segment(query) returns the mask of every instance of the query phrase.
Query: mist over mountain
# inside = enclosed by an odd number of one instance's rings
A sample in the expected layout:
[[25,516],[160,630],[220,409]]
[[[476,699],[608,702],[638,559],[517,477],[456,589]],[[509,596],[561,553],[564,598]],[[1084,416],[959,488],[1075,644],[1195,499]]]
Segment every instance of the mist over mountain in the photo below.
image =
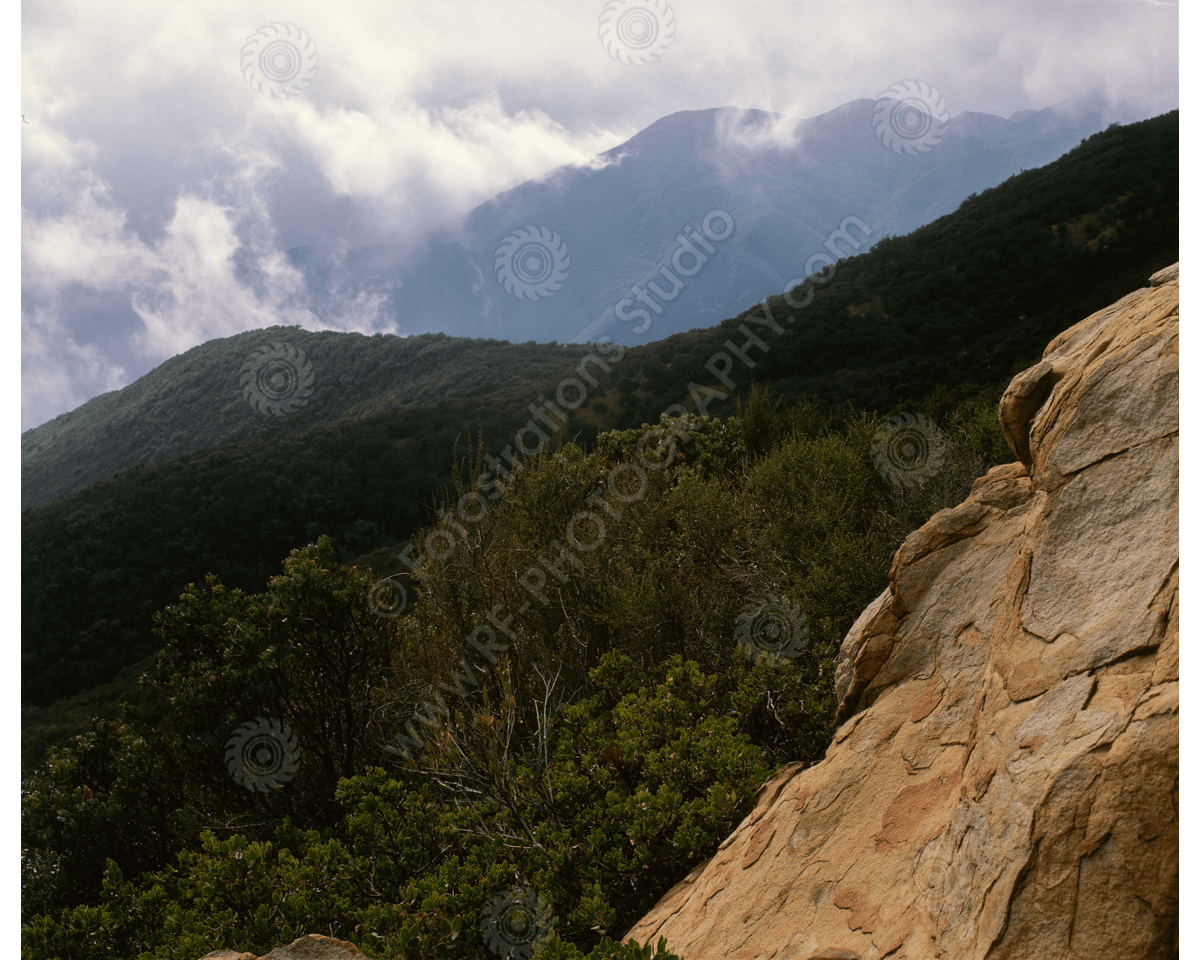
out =
[[[294,436],[316,427],[386,409],[423,409],[435,402],[533,390],[590,352],[583,346],[537,348],[531,341],[606,341],[636,345],[715,325],[834,259],[865,252],[887,236],[903,234],[955,209],[963,199],[1019,171],[1055,160],[1109,115],[1103,102],[1091,99],[1004,119],[976,112],[912,131],[875,101],[859,100],[802,123],[769,113],[731,108],[678,113],[662,119],[584,169],[567,168],[498,196],[473,212],[460,239],[443,238],[406,267],[390,263],[391,249],[293,251],[315,289],[390,284],[399,323],[414,334],[405,338],[276,327],[215,339],[171,359],[123,389],[104,394],[22,435],[22,509],[32,508],[124,470],[245,438]],[[264,404],[272,392],[270,377],[281,377],[280,391],[300,390],[286,409]],[[495,250],[504,249],[506,273],[496,269]],[[522,241],[504,244],[515,228]]]
[[565,342],[610,338],[629,347],[715,323],[828,263],[826,240],[844,226],[850,237],[834,243],[834,259],[864,251],[885,235],[901,235],[956,209],[964,199],[1017,173],[1054,160],[1102,126],[1107,114],[1100,100],[1080,100],[1004,118],[973,112],[940,121],[933,103],[922,119],[905,118],[898,102],[859,99],[807,120],[733,107],[675,113],[661,119],[586,167],[565,167],[499,195],[472,212],[459,236],[440,235],[415,256],[403,258],[395,247],[348,250],[305,247],[289,251],[316,293],[339,287],[387,291],[398,328],[409,334],[438,331],[458,336]]
[[[156,650],[149,617],[210,572],[240,590],[261,590],[288,550],[328,534],[337,562],[356,562],[386,576],[406,569],[396,551],[408,540],[438,554],[438,531],[421,536],[421,526],[439,522],[446,483],[457,477],[497,496],[514,459],[572,443],[581,451],[600,445],[602,433],[653,423],[682,404],[704,417],[734,416],[753,380],[783,399],[811,398],[832,415],[851,410],[883,416],[916,409],[938,422],[965,403],[984,404],[985,421],[995,427],[994,403],[1014,374],[1035,364],[1046,342],[1084,317],[1143,286],[1147,276],[1178,260],[1178,112],[1096,134],[1051,164],[1014,176],[906,236],[888,238],[809,281],[790,303],[781,292],[746,305],[730,319],[642,346],[515,344],[425,334],[407,338],[273,328],[208,342],[106,400],[101,398],[26,435],[23,466],[42,488],[61,483],[75,491],[22,512],[23,697],[43,705],[107,680]],[[78,468],[115,475],[76,490]],[[463,461],[479,453],[488,469],[477,478]],[[245,431],[233,442],[215,441],[221,431]]]

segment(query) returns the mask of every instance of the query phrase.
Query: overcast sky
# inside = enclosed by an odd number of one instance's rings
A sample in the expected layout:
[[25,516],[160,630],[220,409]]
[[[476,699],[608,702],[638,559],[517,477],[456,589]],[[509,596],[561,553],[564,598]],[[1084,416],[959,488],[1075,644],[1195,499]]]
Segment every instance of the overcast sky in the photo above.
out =
[[1073,0],[925,2],[812,0],[601,0],[501,3],[477,0],[165,3],[27,0],[22,5],[22,430],[35,426],[102,393],[126,385],[168,358],[209,339],[275,324],[301,324],[307,328],[396,332],[376,293],[348,289],[319,319],[284,251],[298,245],[416,244],[433,229],[454,229],[470,209],[498,192],[564,164],[584,163],[671,112],[731,105],[808,118],[911,77],[936,86],[954,115],[972,110],[1006,116],[1097,91],[1124,105],[1125,119],[1141,119],[1179,106],[1178,6],[1153,0]]

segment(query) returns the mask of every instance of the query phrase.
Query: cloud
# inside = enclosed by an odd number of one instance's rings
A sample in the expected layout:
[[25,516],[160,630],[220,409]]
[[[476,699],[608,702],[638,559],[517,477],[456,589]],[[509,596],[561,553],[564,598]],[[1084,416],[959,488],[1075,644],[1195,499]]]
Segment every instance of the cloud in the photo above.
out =
[[[308,311],[293,306],[303,295],[303,281],[298,271],[285,264],[277,251],[251,250],[239,265],[234,258],[244,250],[235,232],[235,210],[197,197],[181,195],[161,241],[149,253],[163,278],[148,291],[135,290],[131,304],[145,326],[135,342],[138,352],[147,358],[170,357],[204,341],[282,322],[287,326],[308,318]],[[252,285],[240,283],[237,275],[239,266],[250,275]]]
[[135,283],[147,279],[152,266],[146,247],[128,230],[125,214],[107,202],[107,185],[90,173],[85,172],[75,175],[76,195],[66,211],[59,215],[42,218],[25,216],[22,229],[23,267],[23,286],[28,289],[51,291],[68,284],[79,284],[98,289],[112,288],[127,282]]
[[799,145],[798,127],[803,118],[795,116],[786,116],[734,108],[728,108],[718,113],[714,126],[714,133],[719,143],[725,148],[748,152],[768,150],[778,151],[794,149]]
[[462,105],[429,111],[411,103],[391,104],[373,113],[303,103],[283,105],[264,102],[258,110],[265,120],[313,157],[335,195],[349,197],[371,211],[377,233],[389,242],[412,245],[425,233],[437,229],[455,229],[470,210],[501,191],[565,165],[589,165],[596,155],[620,143],[627,135],[602,131],[573,135],[538,108],[506,113],[497,93]]
[[[166,5],[145,0],[47,0],[22,7],[22,165],[24,321],[48,388],[27,378],[26,426],[79,403],[71,377],[49,374],[55,336],[63,335],[62,370],[98,363],[87,382],[105,386],[118,371],[135,378],[171,352],[239,330],[279,323],[367,332],[388,329],[387,286],[361,287],[346,268],[348,249],[389,243],[403,256],[435,231],[455,232],[473,207],[526,180],[549,178],[562,165],[597,166],[597,156],[669,113],[734,104],[725,133],[733,176],[737,157],[792,146],[795,122],[880,91],[903,78],[919,78],[941,89],[953,115],[970,110],[1006,115],[1099,90],[1112,101],[1137,97],[1143,116],[1178,106],[1178,10],[1152,0],[1089,2],[1042,0],[904,2],[892,0],[702,0],[674,4],[674,40],[658,60],[638,67],[613,58],[600,38],[601,2],[457,0],[446,4],[372,0],[340,5],[293,0],[285,8],[253,0]],[[257,93],[243,75],[242,48],[255,30],[284,18],[307,31],[315,44],[319,68],[310,85],[296,96],[275,100]],[[285,251],[296,246],[324,247],[334,292],[313,302]],[[781,119],[748,121],[750,109],[779,114]]]
[[[152,366],[208,340],[266,326],[287,325],[368,333],[394,328],[386,312],[386,292],[352,288],[340,261],[335,264],[334,281],[315,312],[302,274],[281,249],[261,192],[276,168],[268,156],[242,156],[235,174],[209,186],[208,197],[185,191],[175,201],[171,217],[153,242],[146,242],[129,226],[125,213],[112,205],[108,186],[89,172],[75,175],[77,194],[61,213],[40,217],[26,215],[23,230],[23,284],[30,305],[22,312],[23,418],[28,426],[65,402],[76,405],[94,394],[79,391],[123,387],[126,367],[94,342],[101,332],[80,316],[84,304],[124,298],[139,322],[127,337],[128,355]],[[63,359],[62,370],[52,369],[56,343]]]
[[74,408],[103,393],[118,389],[128,382],[123,368],[114,364],[95,345],[81,345],[53,313],[36,310],[22,315],[21,331],[22,351],[22,420],[24,425],[35,425],[50,419],[46,411],[61,412]]

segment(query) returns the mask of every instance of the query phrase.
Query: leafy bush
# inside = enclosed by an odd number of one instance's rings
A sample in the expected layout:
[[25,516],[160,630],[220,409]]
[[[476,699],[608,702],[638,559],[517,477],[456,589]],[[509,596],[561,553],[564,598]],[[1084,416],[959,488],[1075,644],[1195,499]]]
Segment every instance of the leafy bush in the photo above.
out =
[[200,821],[181,784],[178,767],[146,738],[127,725],[101,719],[92,730],[53,752],[48,761],[22,783],[22,914],[24,918],[78,904],[96,904],[106,863],[116,861],[125,871],[136,874],[168,863],[198,830]]
[[[26,958],[136,956],[143,960],[188,960],[217,946],[261,952],[314,930],[349,939],[374,958],[485,957],[489,904],[513,889],[536,890],[555,915],[554,930],[563,940],[548,946],[549,956],[575,956],[581,946],[597,957],[633,956],[606,938],[622,934],[689,870],[708,856],[749,810],[757,788],[804,735],[796,719],[816,715],[827,726],[833,711],[831,663],[816,664],[817,687],[805,686],[803,668],[787,661],[738,659],[722,674],[703,675],[695,663],[673,658],[648,677],[628,657],[613,651],[594,672],[595,696],[565,709],[550,731],[549,762],[537,769],[536,757],[499,756],[465,728],[503,728],[511,720],[511,702],[495,714],[478,711],[441,744],[472,750],[470,765],[446,766],[430,780],[412,772],[375,770],[342,781],[337,794],[348,812],[340,837],[280,824],[272,842],[204,833],[200,850],[181,852],[174,866],[130,883],[115,862],[108,862],[100,904],[33,918],[24,931]],[[774,751],[755,745],[751,735],[766,723],[779,728]],[[462,778],[466,766],[489,771],[492,780]],[[808,756],[816,757],[824,747],[808,741]]]
[[[335,564],[328,539],[293,552],[262,594],[244,594],[211,578],[155,617],[165,648],[146,684],[162,707],[153,722],[128,709],[121,725],[102,720],[27,781],[23,809],[25,957],[181,957],[223,946],[261,951],[313,930],[353,940],[371,957],[483,957],[489,948],[487,918],[499,898],[532,891],[555,919],[546,955],[591,949],[597,960],[630,950],[612,944],[677,881],[709,855],[749,810],[760,783],[784,763],[819,761],[832,735],[834,655],[844,630],[885,584],[897,516],[957,504],[966,475],[998,452],[995,407],[984,402],[946,407],[948,479],[921,487],[907,501],[875,471],[870,454],[880,419],[849,413],[829,419],[807,403],[785,408],[756,387],[738,416],[721,421],[687,416],[600,436],[592,453],[571,445],[526,463],[455,550],[426,559],[404,616],[387,617],[369,603],[374,576]],[[303,754],[295,778],[257,794],[234,783],[225,764],[229,730],[255,716],[267,716],[294,730]],[[576,565],[558,551],[573,516],[586,507],[609,520],[596,549],[575,551]],[[763,609],[792,637],[785,657],[747,657]],[[496,624],[497,647],[486,657],[466,639],[483,624]],[[409,761],[388,772],[375,764],[406,750]]]

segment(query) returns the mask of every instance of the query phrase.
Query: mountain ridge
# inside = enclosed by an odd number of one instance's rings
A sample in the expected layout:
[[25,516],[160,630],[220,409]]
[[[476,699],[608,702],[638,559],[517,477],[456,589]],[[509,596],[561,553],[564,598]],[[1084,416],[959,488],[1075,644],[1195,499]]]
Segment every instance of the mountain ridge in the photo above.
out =
[[[433,270],[432,288],[417,296],[412,313],[435,315],[454,294],[465,312],[481,304],[485,314],[519,306],[551,320],[553,326],[539,328],[549,340],[651,342],[683,330],[707,328],[782,286],[802,271],[808,252],[824,251],[824,242],[852,205],[844,194],[878,193],[880,176],[898,177],[904,169],[926,172],[888,197],[862,241],[868,248],[890,232],[884,226],[951,205],[957,185],[939,180],[938,149],[1014,126],[1023,126],[1030,141],[1045,135],[1063,141],[1062,105],[1032,113],[1019,124],[981,114],[961,114],[948,123],[945,141],[930,154],[899,156],[879,143],[868,120],[874,101],[860,99],[800,122],[776,114],[732,107],[680,112],[661,119],[601,156],[612,161],[595,169],[561,168],[542,180],[523,183],[480,206],[468,217],[467,233],[494,242],[509,220],[517,224],[533,218],[549,194],[610,176],[625,162],[667,167],[648,176],[629,204],[648,203],[683,155],[693,157],[690,176],[712,182],[718,161],[704,152],[713,148],[715,128],[725,123],[725,139],[753,139],[783,122],[785,139],[794,135],[813,141],[812,155],[796,154],[781,167],[762,167],[786,183],[795,178],[795,165],[827,173],[853,159],[859,166],[850,177],[841,176],[840,195],[819,205],[810,197],[789,201],[790,209],[771,209],[757,201],[748,219],[734,211],[733,236],[707,245],[714,251],[697,275],[681,282],[669,304],[653,294],[670,286],[658,272],[680,246],[677,229],[704,229],[703,217],[670,219],[682,206],[634,221],[601,194],[584,206],[610,223],[608,248],[572,239],[572,268],[578,278],[580,260],[605,260],[618,265],[595,289],[591,300],[606,305],[600,316],[586,323],[563,322],[561,291],[535,302],[521,301],[498,288],[491,265],[472,262],[465,247],[443,242],[440,262],[457,264],[455,278]],[[351,383],[338,384],[335,392],[315,383],[316,399],[278,419],[253,412],[231,388],[241,365],[232,356],[217,399],[212,384],[200,389],[211,420],[197,423],[171,443],[146,445],[145,412],[170,404],[180,385],[168,381],[177,375],[186,381],[203,345],[168,360],[121,391],[111,391],[22,434],[22,509],[28,509],[140,463],[148,463],[246,437],[287,434],[352,414],[359,403],[379,409]],[[312,334],[281,327],[220,339],[250,354],[290,338],[313,344]],[[367,277],[387,269],[385,250],[350,252],[344,260]],[[626,236],[632,222],[642,252],[624,252],[611,236]],[[660,285],[642,292],[647,305],[633,299],[627,280],[632,276]],[[467,375],[485,384],[488,361],[482,354],[470,362]],[[499,322],[484,341],[499,343],[531,331],[505,331]],[[800,251],[791,263],[768,263],[779,249]],[[1097,106],[1076,108],[1093,126],[1102,114]],[[469,386],[449,385],[442,397],[469,396]],[[76,464],[80,449],[104,451],[83,464]],[[643,318],[636,328],[616,319],[618,307],[624,316]],[[122,415],[121,408],[143,395],[142,408]],[[724,150],[722,162],[739,162],[738,150]],[[528,208],[529,217],[514,216],[513,207]],[[418,339],[412,350],[427,351],[429,344]],[[70,442],[72,451],[52,450],[57,444]],[[987,162],[1008,169],[994,156]],[[104,420],[97,432],[87,425]],[[785,160],[788,150],[774,151]]]
[[[946,122],[944,136],[913,156],[882,144],[872,118],[877,102],[863,97],[803,121],[760,110],[726,107],[679,112],[660,119],[587,165],[560,168],[494,196],[471,212],[460,231],[435,237],[426,252],[388,268],[388,248],[354,251],[342,265],[356,283],[388,289],[397,324],[408,333],[434,328],[457,335],[581,342],[609,337],[629,347],[713,323],[797,275],[804,261],[847,214],[863,218],[877,234],[903,234],[954,209],[962,200],[1016,172],[1050,163],[1099,127],[1105,112],[1098,104],[1074,101],[1039,110],[1017,122],[980,113],[964,113]],[[615,307],[635,285],[655,276],[671,253],[674,236],[715,208],[728,211],[738,226],[728,244],[721,246],[722,262],[687,280],[685,296],[637,334],[616,316]],[[506,237],[530,225],[546,229],[544,259],[564,250],[571,263],[560,285],[531,300],[508,293],[497,275],[498,252]],[[332,253],[308,247],[288,252],[317,286]]]
[[[443,400],[471,397],[487,387],[486,375],[489,368],[519,351],[533,378],[550,376],[561,365],[564,355],[582,357],[590,352],[587,347],[544,347],[535,351],[502,342],[427,334],[406,338],[276,326],[209,341],[167,361],[126,387],[100,396],[22,435],[22,509],[29,509],[131,467],[253,437],[291,436],[317,426],[356,418],[383,395],[399,406],[423,406]],[[285,410],[254,407],[254,390],[242,376],[247,366],[256,367],[255,355],[261,357],[260,367],[269,367],[273,360],[285,367],[308,361],[311,392]],[[146,415],[165,408],[192,412],[186,428],[164,438],[147,429]],[[348,352],[355,355],[355,379],[346,378],[346,366],[337,360]],[[299,357],[276,356],[273,344],[292,345]],[[82,450],[96,452],[91,461],[79,466]],[[321,375],[336,368],[344,375]]]
[[[1011,178],[907,237],[881,237],[870,252],[839,261],[831,275],[811,277],[797,313],[778,292],[718,325],[612,355],[601,378],[554,436],[589,446],[601,431],[638,427],[680,404],[728,416],[752,377],[786,400],[808,395],[829,408],[894,413],[922,403],[935,420],[968,398],[991,397],[1057,333],[1144,282],[1144,276],[1178,259],[1178,113],[1096,135],[1056,163]],[[574,372],[583,348],[526,344],[493,349],[466,383],[467,362],[443,364],[443,393],[456,383],[477,393],[429,406],[400,407],[380,393],[344,411],[341,419],[287,432],[287,420],[315,410],[316,399],[280,417],[254,411],[240,389],[245,353],[220,358],[213,376],[226,384],[221,403],[278,425],[277,431],[132,469],[22,513],[25,696],[44,702],[76,692],[150,653],[148,615],[210,572],[243,589],[259,589],[287,549],[328,533],[342,562],[381,550],[367,565],[388,575],[402,570],[394,549],[430,521],[446,483],[466,469],[453,461],[454,442],[469,439],[457,456],[499,455],[532,420]],[[364,378],[356,349],[408,349],[400,339],[325,334],[330,353],[313,357],[315,399],[326,381],[354,384]],[[188,420],[210,415],[178,390],[165,396],[174,403],[137,414],[161,430],[163,442],[188,437]],[[479,348],[441,335],[427,337],[428,364],[442,352]],[[733,369],[728,343],[748,345],[745,324],[766,338]],[[440,382],[432,377],[425,388],[436,395]]]

